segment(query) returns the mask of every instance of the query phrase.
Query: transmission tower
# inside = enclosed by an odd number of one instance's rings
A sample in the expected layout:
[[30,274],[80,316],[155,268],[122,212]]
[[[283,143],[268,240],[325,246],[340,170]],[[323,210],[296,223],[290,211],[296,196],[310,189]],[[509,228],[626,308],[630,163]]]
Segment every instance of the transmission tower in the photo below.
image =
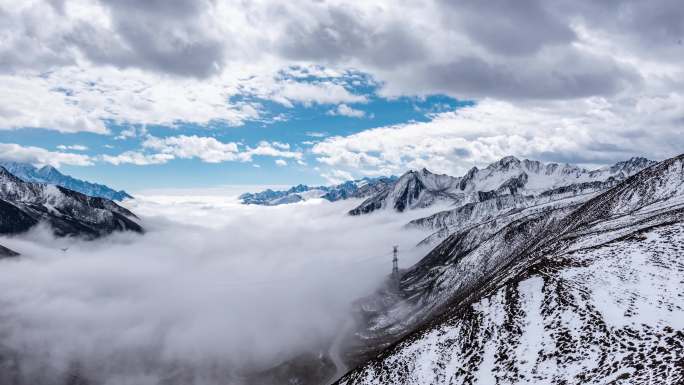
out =
[[393,261],[392,276],[393,278],[397,279],[399,274],[398,267],[398,259],[397,255],[398,251],[398,246],[394,245],[396,246],[393,246],[393,258],[392,263]]

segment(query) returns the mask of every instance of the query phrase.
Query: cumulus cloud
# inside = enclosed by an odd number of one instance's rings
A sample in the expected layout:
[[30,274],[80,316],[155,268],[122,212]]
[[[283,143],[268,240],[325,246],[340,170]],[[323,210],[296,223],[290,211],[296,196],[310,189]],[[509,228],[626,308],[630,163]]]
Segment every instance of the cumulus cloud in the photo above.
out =
[[219,72],[224,62],[225,39],[218,27],[218,20],[212,17],[213,2],[200,0],[165,2],[154,1],[142,3],[135,1],[116,1],[102,0],[100,4],[108,18],[104,18],[108,23],[89,23],[82,20],[74,24],[66,36],[90,61],[100,64],[112,64],[122,68],[135,67],[179,75],[200,77],[202,78]]
[[[245,102],[228,102],[231,96],[238,93],[235,78],[203,82],[197,79],[169,78],[152,73],[111,68],[85,68],[64,68],[43,74],[31,75],[0,75],[0,85],[3,89],[0,99],[0,129],[35,127],[66,132],[91,132],[108,135],[107,121],[131,124],[151,124],[175,126],[179,122],[191,122],[202,125],[208,125],[219,122],[229,125],[241,125],[246,120],[259,118],[260,114],[256,104]],[[124,132],[119,135],[122,139],[132,136],[133,132]]]
[[344,214],[355,202],[330,203],[318,201],[275,207],[245,206],[223,196],[204,196],[197,192],[189,196],[139,196],[131,209],[140,215],[147,230],[146,235],[118,234],[91,243],[75,239],[54,239],[42,228],[20,237],[2,238],[2,244],[22,252],[20,259],[0,261],[0,300],[3,304],[3,316],[0,320],[3,351],[20,360],[21,378],[36,384],[40,378],[62,378],[67,371],[95,382],[149,384],[165,381],[187,383],[190,377],[197,383],[222,383],[239,378],[246,371],[272,366],[303,352],[325,353],[349,311],[351,302],[375,288],[391,270],[391,245],[400,245],[400,264],[407,265],[416,261],[425,252],[413,246],[425,233],[402,228],[410,216],[393,214],[353,217]]
[[164,137],[157,137],[148,134],[146,138],[142,143],[140,150],[129,151],[116,155],[102,155],[101,159],[106,162],[117,165],[126,163],[142,165],[162,164],[174,159],[198,159],[207,163],[218,163],[232,161],[251,162],[254,156],[261,156],[285,158],[301,160],[303,156],[303,152],[290,150],[290,145],[285,143],[261,141],[256,147],[244,146],[234,142],[222,142],[213,137],[206,137],[194,135],[183,135]]
[[282,167],[287,165],[287,161],[286,161],[283,159],[277,159],[276,161],[275,159],[275,164]]
[[74,145],[58,145],[57,148],[61,150],[69,150],[80,151],[84,151],[88,150],[88,147],[83,145],[76,144]]
[[212,163],[217,163],[226,161],[237,160],[238,145],[232,142],[224,143],[212,137],[202,137],[194,135],[191,136],[181,135],[176,136],[161,138],[150,136],[142,143],[142,147],[170,155],[175,158],[185,159],[194,158],[198,158],[205,162]]
[[332,185],[336,185],[353,179],[352,174],[346,171],[341,170],[337,169],[330,170],[332,171],[322,173],[322,176]]
[[57,151],[50,151],[41,147],[29,146],[24,146],[13,143],[0,143],[0,159],[8,161],[12,161],[28,163],[38,166],[49,165],[55,167],[59,167],[64,164],[66,165],[89,166],[94,164],[92,158],[86,155]]
[[105,154],[100,157],[102,161],[115,165],[126,164],[132,164],[142,166],[146,165],[163,164],[175,158],[172,154],[156,153],[148,154],[136,151],[126,151],[116,155],[109,155]]
[[262,141],[254,148],[247,146],[246,149],[239,154],[239,159],[242,161],[251,161],[254,156],[264,156],[288,158],[298,160],[302,160],[303,154],[299,151],[293,151],[289,150],[289,145],[286,146],[281,143],[275,142],[275,144],[266,141]]
[[80,132],[90,132],[102,134],[107,134],[109,131],[97,114],[89,108],[83,108],[79,105],[74,96],[57,88],[59,83],[51,83],[49,78],[18,76],[0,75],[0,85],[4,91],[0,95],[0,129],[14,129],[28,127],[49,129],[67,133]]
[[355,109],[345,104],[340,104],[334,109],[328,112],[329,115],[336,115],[357,118],[361,118],[365,116],[365,112],[361,110]]
[[276,89],[265,95],[260,96],[271,99],[288,107],[292,107],[294,103],[301,103],[305,105],[310,105],[315,103],[322,104],[333,104],[342,102],[351,103],[361,103],[367,100],[365,96],[353,94],[342,85],[330,82],[323,82],[313,83],[289,81],[285,81],[276,86]]

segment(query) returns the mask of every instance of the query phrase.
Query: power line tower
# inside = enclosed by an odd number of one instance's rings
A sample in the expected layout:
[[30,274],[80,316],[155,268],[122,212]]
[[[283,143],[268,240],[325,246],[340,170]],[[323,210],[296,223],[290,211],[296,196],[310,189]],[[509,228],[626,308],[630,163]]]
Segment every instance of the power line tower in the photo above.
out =
[[398,259],[397,255],[398,251],[398,246],[394,245],[396,246],[393,246],[393,261],[392,259],[393,265],[392,272],[392,276],[394,279],[398,279],[399,275],[398,266]]

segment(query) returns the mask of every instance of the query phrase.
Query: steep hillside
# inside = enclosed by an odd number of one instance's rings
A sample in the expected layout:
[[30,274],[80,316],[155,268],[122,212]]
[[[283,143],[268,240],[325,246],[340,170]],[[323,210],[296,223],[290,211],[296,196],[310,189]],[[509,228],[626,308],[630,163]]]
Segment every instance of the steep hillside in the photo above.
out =
[[[498,224],[490,221],[450,235],[419,263],[403,273],[394,294],[383,291],[360,302],[359,315],[366,328],[358,333],[351,356],[370,357],[394,341],[401,341],[342,379],[344,384],[495,383],[555,382],[567,376],[569,383],[606,383],[611,374],[628,382],[628,378],[669,380],[682,375],[681,355],[683,324],[673,320],[684,319],[684,303],[677,287],[684,277],[684,267],[679,259],[684,228],[684,155],[650,167],[583,203],[544,210]],[[526,312],[520,307],[521,296],[543,303]],[[653,355],[646,352],[680,348],[680,353]],[[573,297],[557,297],[564,288],[574,289]],[[572,322],[567,331],[557,323]],[[477,382],[477,373],[490,376]],[[526,318],[535,316],[534,324]]]
[[492,292],[467,305],[453,309],[448,315],[407,338],[358,370],[347,375],[339,384],[527,384],[531,383],[580,384],[676,384],[684,382],[684,297],[681,293],[681,285],[684,280],[684,264],[680,257],[684,251],[684,225],[680,223],[643,230],[626,238],[589,248],[582,248],[542,259]]

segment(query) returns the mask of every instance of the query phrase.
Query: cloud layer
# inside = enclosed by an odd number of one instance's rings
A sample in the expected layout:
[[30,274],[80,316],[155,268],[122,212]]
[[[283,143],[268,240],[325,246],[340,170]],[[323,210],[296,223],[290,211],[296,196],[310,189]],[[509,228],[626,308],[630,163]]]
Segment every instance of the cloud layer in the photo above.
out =
[[409,217],[392,215],[357,218],[344,215],[354,202],[331,203],[315,202],[266,208],[239,205],[223,197],[205,197],[197,194],[187,197],[142,197],[132,209],[142,216],[148,233],[143,236],[120,234],[95,242],[52,238],[42,229],[14,239],[3,238],[1,243],[23,253],[19,260],[0,261],[0,300],[3,304],[3,316],[0,322],[3,348],[19,354],[26,379],[53,378],[62,371],[77,367],[85,378],[121,383],[151,384],[179,373],[193,373],[212,384],[217,380],[209,377],[220,374],[223,381],[243,370],[269,366],[302,351],[321,351],[334,336],[352,301],[375,287],[391,269],[390,246],[400,244],[402,266],[414,262],[423,252],[412,247],[425,234],[401,229]]
[[[338,1],[277,3],[256,1],[245,4],[226,1],[185,0],[172,2],[90,1],[14,3],[0,3],[4,22],[0,27],[6,39],[0,47],[2,83],[10,93],[33,86],[32,93],[54,102],[43,104],[62,110],[81,109],[80,103],[69,104],[44,83],[57,83],[68,89],[86,81],[96,81],[95,89],[105,88],[109,98],[119,90],[133,96],[127,104],[124,95],[111,105],[81,84],[77,100],[87,99],[91,106],[80,114],[68,114],[81,122],[58,122],[48,110],[35,124],[54,129],[104,131],[89,119],[123,117],[112,110],[123,112],[126,120],[170,123],[175,120],[205,122],[209,119],[223,119],[235,123],[255,115],[255,111],[226,103],[227,97],[237,92],[235,80],[270,74],[294,64],[316,63],[339,69],[356,68],[373,75],[383,86],[384,95],[418,95],[442,93],[465,98],[562,99],[615,94],[643,82],[641,63],[625,60],[620,54],[628,52],[638,60],[676,66],[684,57],[680,44],[684,36],[677,0],[588,4],[574,2],[526,0],[514,6],[505,1],[466,1],[346,2]],[[285,103],[348,102],[361,100],[333,84],[311,85],[286,81],[276,86],[261,87],[257,92]],[[4,127],[28,125],[27,119],[9,119],[10,113],[26,114],[25,109],[15,103],[6,106]],[[136,116],[142,102],[152,111]],[[174,117],[163,117],[172,108]],[[96,111],[103,107],[110,115]]]

